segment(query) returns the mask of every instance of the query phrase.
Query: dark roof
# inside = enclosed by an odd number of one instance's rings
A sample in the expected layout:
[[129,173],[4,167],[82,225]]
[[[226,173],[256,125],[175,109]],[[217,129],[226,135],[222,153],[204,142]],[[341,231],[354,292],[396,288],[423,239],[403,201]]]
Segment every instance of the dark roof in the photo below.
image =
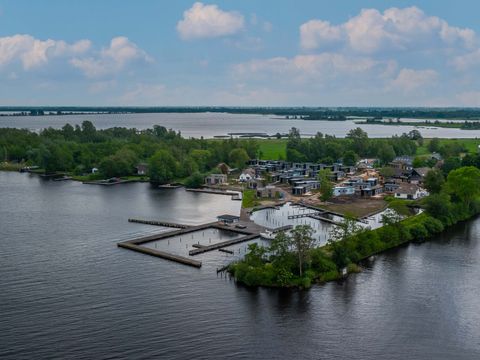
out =
[[241,217],[238,216],[226,214],[222,215],[221,215],[217,217],[217,219],[222,220],[237,220]]

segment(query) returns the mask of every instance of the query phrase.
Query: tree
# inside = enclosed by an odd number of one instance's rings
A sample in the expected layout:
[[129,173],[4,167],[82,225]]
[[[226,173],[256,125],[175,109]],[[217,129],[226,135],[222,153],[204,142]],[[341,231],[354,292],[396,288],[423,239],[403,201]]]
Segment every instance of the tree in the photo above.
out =
[[447,175],[453,170],[457,169],[461,167],[461,162],[459,158],[457,157],[448,157],[444,162],[442,166],[442,169],[445,175]]
[[358,223],[356,219],[347,216],[341,223],[333,227],[329,235],[329,243],[337,242],[345,240],[352,236],[357,234],[363,229]]
[[358,155],[353,151],[351,150],[347,150],[343,156],[343,164],[347,166],[353,166],[357,163],[358,159]]
[[395,158],[396,154],[395,150],[394,150],[393,146],[387,143],[382,143],[379,148],[378,151],[378,157],[381,162],[381,163],[385,164],[390,162]]
[[424,201],[425,208],[427,213],[432,216],[442,221],[442,223],[447,223],[447,219],[451,216],[451,205],[450,198],[448,194],[442,193],[438,194],[434,193],[427,197]]
[[303,268],[304,264],[308,261],[310,252],[315,242],[312,236],[314,232],[312,228],[308,225],[299,225],[294,228],[291,232],[291,241],[295,252],[297,253],[299,269],[299,274],[301,278],[303,275]]
[[249,159],[249,157],[245,149],[241,148],[237,148],[232,150],[229,154],[229,163],[232,167],[240,169],[243,169]]
[[204,183],[204,177],[201,173],[197,172],[194,173],[186,179],[185,183],[186,187],[191,188],[200,188]]
[[428,150],[433,153],[434,152],[439,152],[440,148],[440,140],[437,138],[432,138],[428,144]]
[[445,182],[444,177],[444,176],[441,170],[437,169],[433,169],[428,171],[424,179],[424,184],[425,188],[430,192],[428,193],[435,194],[440,193]]
[[319,171],[318,178],[320,182],[320,191],[321,193],[320,198],[322,201],[326,201],[330,199],[333,195],[333,185],[329,178],[330,172],[329,170],[324,169]]
[[363,155],[361,156],[366,155],[366,150],[367,152],[369,142],[368,135],[365,131],[358,127],[358,128],[350,130],[347,135],[346,138],[351,139],[352,141],[352,146],[353,150],[356,154]]
[[445,183],[447,192],[451,194],[455,198],[461,201],[468,207],[475,198],[480,195],[480,170],[475,167],[470,166],[468,167],[464,167],[454,170],[450,172],[447,178],[446,185]]
[[150,158],[149,165],[149,170],[150,182],[155,183],[162,184],[170,181],[175,178],[177,168],[177,164],[175,159],[169,151],[165,150],[159,150]]

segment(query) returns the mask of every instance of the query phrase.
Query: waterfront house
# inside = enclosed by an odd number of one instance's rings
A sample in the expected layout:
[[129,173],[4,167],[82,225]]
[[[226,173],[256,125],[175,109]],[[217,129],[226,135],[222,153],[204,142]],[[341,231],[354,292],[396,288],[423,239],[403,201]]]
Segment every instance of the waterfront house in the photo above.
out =
[[410,173],[409,182],[413,184],[422,184],[426,175],[432,169],[428,167],[419,167],[421,168],[416,168],[412,169],[412,172]]
[[219,222],[223,222],[225,224],[230,224],[238,222],[241,219],[239,218],[241,217],[232,215],[225,214],[217,217],[217,219]]
[[205,184],[210,185],[219,185],[227,183],[227,175],[223,174],[211,174],[206,177],[205,178]]
[[355,193],[355,187],[351,186],[335,186],[333,190],[333,196],[337,197],[338,196],[347,196],[354,195]]
[[282,194],[279,189],[272,185],[268,185],[264,187],[258,187],[256,192],[256,196],[259,198],[269,198],[271,199],[275,198],[279,198],[283,195]]
[[137,175],[141,175],[142,176],[147,174],[148,170],[148,164],[144,163],[140,163],[135,167],[137,171]]

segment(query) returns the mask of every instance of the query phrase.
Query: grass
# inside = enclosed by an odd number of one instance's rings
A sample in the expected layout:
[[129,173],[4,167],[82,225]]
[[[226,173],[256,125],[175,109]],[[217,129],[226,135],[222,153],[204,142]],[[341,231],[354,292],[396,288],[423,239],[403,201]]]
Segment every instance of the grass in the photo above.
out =
[[243,191],[242,202],[242,207],[245,208],[251,208],[258,205],[259,203],[256,198],[256,191],[254,190],[248,189],[250,190],[245,190]]
[[349,198],[348,200],[344,200],[336,199],[332,200],[326,205],[322,204],[320,207],[327,210],[334,212],[339,213],[357,218],[360,218],[376,212],[378,212],[386,208],[387,204],[384,200],[363,199],[357,198]]
[[[449,143],[453,142],[457,142],[464,145],[464,146],[470,154],[471,153],[476,153],[479,145],[480,145],[480,139],[440,139],[440,145],[448,144]],[[416,156],[417,155],[426,155],[431,153],[428,149],[428,145],[431,140],[432,139],[425,139],[423,144],[422,146],[417,148]]]
[[18,171],[26,165],[24,164],[18,163],[0,162],[0,171]]
[[259,140],[258,143],[259,143],[260,159],[265,160],[277,160],[286,159],[286,148],[287,140],[283,139],[266,139],[264,140]]

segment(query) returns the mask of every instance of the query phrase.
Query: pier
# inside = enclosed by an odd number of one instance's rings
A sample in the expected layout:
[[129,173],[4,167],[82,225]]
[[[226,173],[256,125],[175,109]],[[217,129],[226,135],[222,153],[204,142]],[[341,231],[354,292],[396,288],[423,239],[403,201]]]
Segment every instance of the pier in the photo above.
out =
[[170,222],[158,221],[147,220],[135,219],[130,218],[128,221],[133,223],[137,223],[150,225],[157,226],[174,228],[185,229],[190,227],[190,226],[182,224],[174,223]]
[[234,239],[229,240],[222,242],[206,246],[202,246],[195,249],[189,251],[189,255],[192,256],[210,251],[220,249],[226,247],[243,242],[251,240],[259,237],[259,235],[257,234],[253,234]]

